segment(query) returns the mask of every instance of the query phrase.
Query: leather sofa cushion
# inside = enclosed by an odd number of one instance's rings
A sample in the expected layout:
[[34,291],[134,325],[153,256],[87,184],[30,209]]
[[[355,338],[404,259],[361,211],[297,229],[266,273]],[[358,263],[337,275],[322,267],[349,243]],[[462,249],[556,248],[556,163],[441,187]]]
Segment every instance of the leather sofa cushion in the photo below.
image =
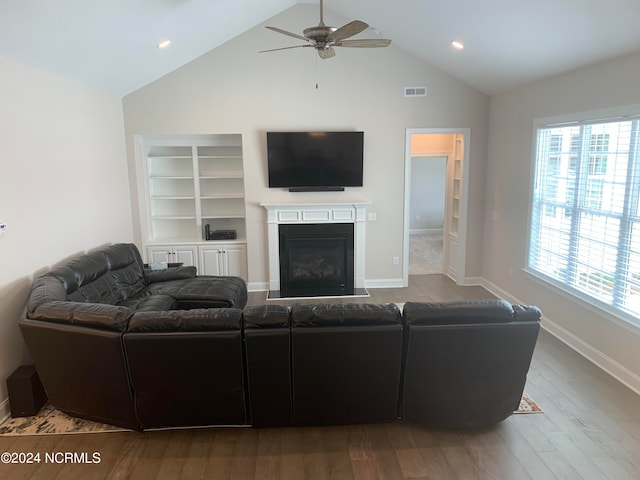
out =
[[174,280],[150,284],[140,293],[163,294],[177,299],[179,308],[187,309],[208,308],[222,308],[227,307],[244,308],[247,299],[246,284],[242,278],[237,277],[197,276],[199,277],[180,280]]
[[160,270],[145,270],[144,275],[145,275],[145,279],[148,284],[173,280],[178,280],[191,278],[195,278],[198,269],[194,266],[182,266],[180,267],[172,267]]
[[132,310],[124,306],[116,306],[104,304],[88,303],[82,303],[63,301],[51,301],[38,306],[30,316],[31,319],[100,329],[114,331],[122,332],[126,331],[128,321],[132,314]]
[[408,325],[444,325],[467,324],[502,323],[514,321],[514,310],[510,303],[503,300],[479,300],[475,301],[441,302],[433,303],[407,302],[403,307],[403,318]]
[[218,309],[202,309],[136,312],[129,322],[127,333],[195,332],[200,331],[221,331],[240,330],[242,326],[242,310],[233,308],[222,308]]
[[291,308],[291,327],[318,327],[341,326],[373,326],[401,324],[401,317],[398,305],[391,304],[312,304],[308,305],[294,304]]
[[159,295],[154,295],[138,296],[124,300],[118,303],[118,305],[129,307],[137,312],[148,311],[158,311],[171,310],[176,308],[177,304],[176,300],[170,296],[157,294]]
[[243,312],[244,325],[245,329],[265,329],[286,328],[290,328],[290,311],[287,306],[272,304],[267,305],[253,306],[246,307]]
[[114,305],[123,300],[132,297],[145,287],[145,282],[141,258],[136,246],[132,244],[117,244],[81,256],[70,262],[65,266],[51,271],[47,275],[55,278],[63,285],[68,300],[76,302],[101,303]]

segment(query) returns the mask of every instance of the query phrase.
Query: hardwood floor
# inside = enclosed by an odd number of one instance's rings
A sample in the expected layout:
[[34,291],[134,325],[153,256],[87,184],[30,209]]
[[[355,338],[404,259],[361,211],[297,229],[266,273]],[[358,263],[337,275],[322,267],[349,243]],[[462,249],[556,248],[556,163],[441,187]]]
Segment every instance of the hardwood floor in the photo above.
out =
[[[532,479],[640,479],[640,397],[622,385],[547,333],[541,331],[525,390],[544,410],[544,414],[513,416],[492,428],[479,431],[461,431],[425,428],[403,423],[306,428],[257,429],[248,428],[198,429],[137,433],[133,432],[60,436],[0,437],[0,452],[45,452],[99,453],[101,462],[96,464],[46,463],[27,465],[0,464],[0,479],[289,479],[293,480],[318,479],[455,479],[486,479],[509,480]],[[443,276],[411,277],[409,289],[371,290],[371,298],[348,300],[371,302],[442,301],[493,297],[479,287],[459,287]],[[264,294],[251,293],[249,304],[264,302]]]

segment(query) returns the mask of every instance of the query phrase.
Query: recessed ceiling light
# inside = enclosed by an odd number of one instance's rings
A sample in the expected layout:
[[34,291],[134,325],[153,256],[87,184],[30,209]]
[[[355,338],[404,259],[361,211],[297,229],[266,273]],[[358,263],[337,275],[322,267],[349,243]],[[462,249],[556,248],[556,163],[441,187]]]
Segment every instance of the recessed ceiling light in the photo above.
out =
[[161,41],[157,44],[157,48],[162,49],[169,47],[170,43],[171,45],[171,40],[167,40],[169,39]]
[[451,45],[456,49],[461,50],[464,48],[464,44],[462,42],[455,40],[451,42]]

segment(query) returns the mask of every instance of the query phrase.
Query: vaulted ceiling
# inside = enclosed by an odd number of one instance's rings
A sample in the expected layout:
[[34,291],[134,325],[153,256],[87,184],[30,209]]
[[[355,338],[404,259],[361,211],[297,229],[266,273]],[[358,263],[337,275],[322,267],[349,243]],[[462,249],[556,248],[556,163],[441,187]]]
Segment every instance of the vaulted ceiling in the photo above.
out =
[[[372,26],[365,36],[392,38],[392,46],[406,51],[487,94],[492,94],[540,79],[612,58],[640,51],[640,0],[538,0],[534,1],[494,0],[325,0],[326,17],[363,20]],[[125,95],[168,73],[251,28],[265,24],[286,28],[268,21],[274,16],[298,3],[319,3],[311,0],[93,0],[0,0],[0,55],[73,79],[118,95]],[[303,29],[318,24],[317,14],[294,31],[301,34]],[[164,38],[173,40],[170,48],[160,51],[155,45]],[[449,43],[458,39],[466,45],[462,51],[454,50]],[[296,44],[296,40],[282,36],[283,46]],[[278,35],[265,29],[265,36]]]

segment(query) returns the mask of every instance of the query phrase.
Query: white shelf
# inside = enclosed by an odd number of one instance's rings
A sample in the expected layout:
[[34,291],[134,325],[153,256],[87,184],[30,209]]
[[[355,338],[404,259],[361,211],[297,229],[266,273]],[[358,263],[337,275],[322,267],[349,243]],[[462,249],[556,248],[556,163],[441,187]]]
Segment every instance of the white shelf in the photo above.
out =
[[244,199],[244,195],[243,193],[240,193],[236,194],[211,194],[209,195],[205,194],[201,194],[200,198],[203,199]]
[[190,195],[191,196],[173,195],[153,195],[155,196],[150,196],[150,199],[155,200],[194,200],[196,196]]
[[219,173],[210,174],[204,173],[199,176],[200,179],[242,179],[244,176],[242,172],[217,172]]

